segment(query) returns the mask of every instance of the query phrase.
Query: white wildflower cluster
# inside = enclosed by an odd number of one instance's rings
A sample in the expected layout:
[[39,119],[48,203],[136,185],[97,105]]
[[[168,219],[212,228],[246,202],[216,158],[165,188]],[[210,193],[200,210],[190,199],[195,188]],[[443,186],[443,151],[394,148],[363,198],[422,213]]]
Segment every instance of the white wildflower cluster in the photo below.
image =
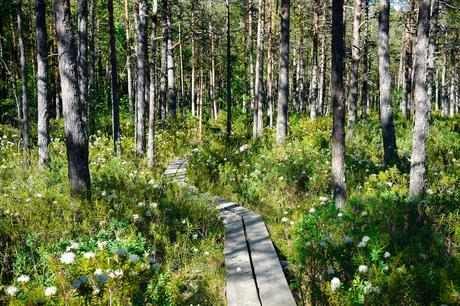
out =
[[310,214],[314,214],[316,211],[317,210],[313,207],[311,208],[310,208],[309,212]]
[[55,286],[51,286],[46,288],[45,287],[44,294],[45,296],[49,297],[54,296],[57,292],[57,288]]
[[21,283],[25,283],[29,282],[30,278],[28,275],[20,275],[17,279],[18,282]]
[[367,236],[363,236],[363,237],[358,245],[359,248],[364,248],[367,244],[370,239],[371,238]]
[[331,281],[330,283],[332,292],[334,292],[340,287],[341,283],[340,279],[336,277],[334,277]]
[[368,267],[365,265],[359,265],[358,269],[359,273],[367,273],[368,271]]
[[62,254],[59,260],[60,260],[61,263],[69,265],[69,264],[73,264],[75,261],[75,257],[76,259],[75,253],[71,252],[66,252]]
[[364,293],[367,294],[371,293],[380,294],[381,291],[379,287],[377,286],[373,286],[372,283],[369,282],[364,288]]

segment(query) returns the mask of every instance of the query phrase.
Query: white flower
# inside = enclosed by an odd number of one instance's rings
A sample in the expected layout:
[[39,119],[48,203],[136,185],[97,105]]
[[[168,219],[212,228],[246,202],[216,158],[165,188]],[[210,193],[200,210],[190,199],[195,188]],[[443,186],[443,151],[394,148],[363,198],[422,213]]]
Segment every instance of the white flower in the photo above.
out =
[[319,197],[319,200],[322,202],[327,202],[328,200],[328,198],[323,196]]
[[45,288],[44,293],[44,295],[50,297],[48,296],[52,296],[56,294],[57,292],[57,288],[54,286],[49,287]]
[[365,243],[367,243],[370,239],[371,238],[367,236],[363,236],[362,240],[361,241]]
[[284,217],[280,220],[283,222],[288,222],[289,221],[288,218]]
[[358,247],[360,248],[364,248],[366,245],[366,243],[362,241],[360,243],[359,241]]
[[60,258],[60,262],[64,264],[70,264],[74,263],[75,259],[75,254],[72,252],[66,252],[62,254]]
[[80,248],[80,244],[72,240],[70,242],[69,250],[78,250]]
[[148,183],[150,185],[154,185],[155,183],[153,179],[150,179]]
[[361,214],[362,217],[363,215],[363,217],[368,215],[369,214],[365,211],[364,210]]
[[6,289],[7,294],[14,297],[19,291],[19,288],[16,287],[11,285],[12,286],[8,286]]
[[353,243],[353,239],[352,238],[347,236],[347,237],[344,238],[344,242],[345,244],[349,244]]
[[283,214],[286,215],[288,214],[288,211],[283,211]]
[[142,202],[140,202],[136,205],[139,207],[143,207],[144,205],[144,203]]
[[383,257],[385,258],[385,259],[390,257],[392,255],[388,252],[389,251],[385,252]]
[[137,214],[133,214],[133,220],[135,221],[139,220],[139,215]]
[[31,278],[27,275],[20,275],[17,279],[18,282],[23,283],[27,283],[30,279]]
[[331,275],[335,273],[335,270],[332,268],[328,268],[327,270],[327,274]]
[[103,250],[107,245],[107,241],[100,241],[102,242],[97,242],[97,245],[99,250]]
[[368,271],[368,267],[365,265],[360,265],[358,268],[359,273],[366,273]]
[[132,255],[129,255],[129,259],[132,263],[136,263],[140,259],[138,255],[134,254],[130,254]]
[[344,216],[343,215],[342,213],[338,213],[338,215],[336,215],[340,218]]
[[247,144],[244,145],[239,148],[240,153],[241,152],[242,152],[246,151],[249,147],[249,145]]
[[184,218],[182,221],[182,224],[186,224],[186,220]]
[[85,252],[83,255],[84,258],[86,259],[90,259],[94,257],[95,256],[94,252]]
[[290,221],[290,225],[292,226],[296,224],[295,223],[294,221]]
[[315,208],[311,207],[313,208],[310,208],[309,213],[314,214],[316,212]]
[[35,197],[38,198],[43,198],[44,197],[43,194],[39,193],[35,194]]
[[192,252],[196,252],[194,253],[198,252],[198,249],[196,248],[191,249],[194,251]]
[[306,247],[309,247],[313,244],[309,241],[307,241],[305,244]]
[[120,277],[123,275],[123,270],[119,269],[117,270],[116,270],[112,272],[109,273],[109,275],[111,278],[115,278]]
[[330,284],[331,282],[331,288],[332,292],[335,292],[337,288],[339,288],[341,284],[341,282],[339,278],[335,277],[331,280]]
[[101,192],[101,196],[105,197],[107,194],[107,192],[105,190]]
[[284,176],[280,176],[279,179],[279,181],[283,181],[284,180]]
[[150,203],[150,207],[153,209],[156,209],[158,207],[158,203],[154,202],[152,203]]
[[209,254],[208,250],[207,252],[206,250],[203,254],[206,256],[210,255]]
[[128,253],[125,249],[121,248],[117,250],[116,253],[118,255],[127,255]]

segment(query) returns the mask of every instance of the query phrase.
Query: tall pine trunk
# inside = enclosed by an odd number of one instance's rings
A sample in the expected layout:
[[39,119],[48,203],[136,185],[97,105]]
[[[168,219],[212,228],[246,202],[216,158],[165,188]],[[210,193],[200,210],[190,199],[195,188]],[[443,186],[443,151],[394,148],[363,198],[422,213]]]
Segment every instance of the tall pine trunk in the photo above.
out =
[[22,6],[22,0],[17,0],[17,28],[18,38],[19,58],[20,65],[22,84],[22,135],[24,154],[24,161],[26,166],[27,160],[27,156],[29,149],[29,124],[30,126],[29,117],[29,106],[28,83],[28,70],[25,50],[24,41],[23,25]]
[[231,136],[232,122],[232,115],[231,92],[231,82],[232,78],[231,63],[231,41],[230,16],[231,18],[230,11],[230,5],[229,0],[226,1],[227,11],[227,47],[226,60],[227,68],[226,66],[227,78],[226,82],[227,88],[227,111],[226,126],[227,140],[229,140]]
[[348,130],[349,136],[351,136],[353,127],[357,121],[358,115],[358,87],[360,52],[360,37],[361,15],[361,0],[355,0],[354,5],[353,37],[352,46],[352,71],[351,76],[349,96],[348,103],[349,107],[348,118]]
[[148,128],[149,126],[148,139],[148,151],[147,149],[148,163],[149,167],[153,167],[155,163],[155,153],[156,115],[156,91],[155,93],[156,85],[156,77],[155,73],[156,67],[156,47],[157,15],[157,0],[154,0],[152,7],[152,29],[151,38],[152,58],[149,65],[150,71],[150,86],[149,109],[149,121]]
[[288,112],[289,90],[289,52],[290,30],[290,0],[283,0],[281,4],[281,15],[280,45],[279,74],[278,96],[277,111],[278,109],[277,119],[277,128],[276,141],[278,145],[284,142],[287,135],[288,123]]
[[172,45],[171,22],[171,17],[170,4],[167,0],[163,0],[163,10],[164,32],[164,42],[166,46],[167,64],[167,88],[168,112],[172,119],[176,117],[176,102],[177,98],[176,94],[175,81],[174,71],[175,67],[173,53]]
[[311,82],[310,105],[310,119],[315,120],[317,116],[318,84],[318,37],[319,33],[318,29],[320,4],[320,0],[313,0],[313,31],[312,42],[313,46],[312,53],[312,71]]
[[39,166],[43,169],[49,160],[48,149],[48,143],[49,139],[48,130],[48,92],[47,88],[48,82],[48,59],[47,61],[48,53],[47,40],[46,17],[46,9],[44,0],[36,0],[36,22],[37,44],[37,85],[38,123],[37,129],[38,135]]
[[426,73],[426,64],[427,62],[426,51],[428,47],[429,35],[430,5],[430,0],[421,0],[419,10],[419,19],[417,31],[417,42],[415,52],[415,65],[414,69],[415,83],[415,105],[414,128],[411,159],[410,182],[409,196],[413,199],[417,198],[422,195],[424,188],[426,153],[426,141],[429,125],[429,119],[430,105],[427,94]]
[[398,157],[392,107],[391,100],[391,82],[390,67],[389,44],[389,28],[390,6],[390,0],[380,0],[379,29],[378,55],[379,57],[379,79],[380,101],[380,117],[383,141],[384,159],[385,166],[398,161]]
[[79,84],[80,100],[83,106],[83,119],[87,124],[87,111],[88,81],[88,68],[87,64],[88,60],[87,23],[87,0],[78,0],[78,51],[78,78]]
[[345,52],[344,47],[344,1],[342,0],[333,0],[332,9],[332,36],[331,51],[332,55],[331,70],[331,93],[333,113],[332,146],[332,172],[334,199],[336,207],[341,208],[346,200],[345,164],[344,165],[345,153],[345,113],[344,90],[344,83],[343,79],[345,66],[344,63]]
[[114,151],[115,155],[121,154],[121,139],[120,130],[119,107],[118,84],[117,67],[116,46],[114,26],[113,9],[113,0],[107,0],[107,5],[109,20],[110,53],[110,64],[111,72],[110,76],[111,84],[111,91],[112,113],[112,135],[113,139]]
[[406,118],[410,118],[410,105],[412,89],[413,57],[412,59],[413,49],[413,20],[413,16],[415,9],[414,0],[409,0],[409,9],[406,14],[406,23],[405,42],[404,71],[403,94],[403,98],[401,106],[401,111]]
[[191,0],[191,34],[190,32],[191,38],[191,83],[190,85],[191,89],[191,93],[190,100],[192,116],[196,116],[196,99],[195,94],[196,96],[195,83],[195,56],[196,58],[195,51],[195,1],[197,0]]
[[263,129],[263,106],[264,90],[263,86],[264,60],[264,20],[265,0],[259,0],[259,14],[258,21],[257,44],[256,66],[255,85],[254,106],[253,115],[254,113],[253,122],[253,138],[256,139],[260,136]]
[[362,115],[362,119],[366,119],[367,115],[368,95],[369,70],[369,28],[369,0],[363,0],[364,5],[363,6],[365,19],[364,28],[363,39],[364,37],[363,46],[363,58],[362,67],[363,75],[361,93],[361,101]]
[[430,28],[429,36],[428,53],[427,80],[427,88],[428,102],[431,103],[433,99],[435,92],[435,77],[436,57],[436,53],[435,55],[436,50],[437,30],[437,24],[439,8],[439,4],[438,0],[431,0],[431,5]]
[[89,92],[88,96],[89,100],[88,115],[88,129],[90,135],[94,129],[94,123],[92,117],[94,113],[94,99],[96,82],[95,75],[95,60],[96,62],[95,53],[95,15],[96,9],[95,0],[90,0],[90,6],[89,10],[90,16],[90,24],[89,47],[90,65],[89,70]]
[[131,67],[131,45],[130,26],[129,1],[125,0],[124,6],[125,10],[125,17],[124,15],[125,21],[126,43],[126,62],[127,76],[128,98],[128,102],[131,110],[133,107],[133,91],[132,93],[133,85]]
[[54,11],[56,18],[56,29],[58,45],[59,66],[61,81],[61,87],[63,104],[64,126],[66,141],[68,165],[68,172],[71,192],[73,196],[90,196],[90,176],[88,162],[88,140],[86,132],[85,123],[83,119],[84,104],[80,100],[77,67],[77,59],[73,40],[70,7],[70,0],[54,0]]
[[137,89],[137,110],[136,133],[136,152],[139,154],[144,154],[145,146],[145,75],[146,71],[145,69],[147,42],[146,23],[147,9],[147,0],[138,0],[137,4],[138,6],[138,22],[137,29],[138,27],[137,40]]

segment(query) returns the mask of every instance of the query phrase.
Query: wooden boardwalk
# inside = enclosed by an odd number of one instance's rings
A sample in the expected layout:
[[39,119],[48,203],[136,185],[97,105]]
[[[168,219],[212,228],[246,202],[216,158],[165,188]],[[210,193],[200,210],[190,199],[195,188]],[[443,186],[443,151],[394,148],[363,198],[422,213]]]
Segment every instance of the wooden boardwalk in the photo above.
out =
[[[235,306],[245,305],[290,306],[296,304],[282,269],[281,265],[265,224],[261,216],[235,203],[220,197],[214,197],[216,205],[223,220],[225,231],[224,253],[227,279],[226,293],[228,305]],[[187,185],[185,181],[187,159],[181,158],[169,164],[164,176],[173,178],[177,183],[194,189],[194,187]]]

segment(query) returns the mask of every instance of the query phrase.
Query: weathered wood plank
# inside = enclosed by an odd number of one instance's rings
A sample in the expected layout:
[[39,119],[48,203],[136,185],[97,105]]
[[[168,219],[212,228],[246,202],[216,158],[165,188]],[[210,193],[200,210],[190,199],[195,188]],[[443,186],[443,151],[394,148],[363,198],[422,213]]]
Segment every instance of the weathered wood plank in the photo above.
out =
[[246,231],[246,236],[249,246],[255,276],[261,302],[262,305],[272,305],[295,306],[296,304],[285,277],[276,252],[264,222],[260,216],[252,212],[248,213],[246,211],[243,219]]
[[224,254],[227,278],[227,287],[226,289],[228,305],[230,306],[253,305],[260,305],[260,303],[251,265],[250,258],[245,238],[243,222],[241,218],[232,214],[228,214],[224,216],[225,231]]

